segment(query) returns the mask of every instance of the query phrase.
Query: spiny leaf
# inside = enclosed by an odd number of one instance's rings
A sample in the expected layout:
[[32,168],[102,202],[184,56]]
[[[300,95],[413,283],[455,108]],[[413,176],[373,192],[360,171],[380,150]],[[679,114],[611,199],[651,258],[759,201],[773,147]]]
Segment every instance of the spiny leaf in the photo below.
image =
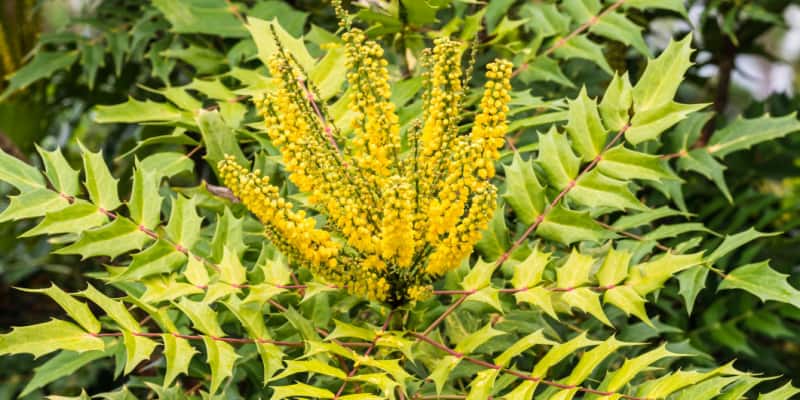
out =
[[688,170],[698,172],[707,178],[712,180],[715,184],[722,192],[728,201],[732,203],[733,199],[727,186],[724,176],[724,170],[728,168],[720,163],[709,154],[709,152],[702,148],[692,150],[678,160],[677,166],[679,170]]
[[691,33],[679,41],[672,41],[658,58],[649,60],[644,72],[633,89],[634,108],[636,114],[657,108],[672,101],[685,73],[692,64],[690,60],[692,37]]
[[759,395],[758,400],[786,400],[790,399],[799,393],[800,393],[800,389],[797,388],[792,385],[791,382],[787,382],[786,384],[779,388],[771,392],[765,393]]
[[158,345],[158,343],[148,338],[140,336],[134,335],[129,331],[123,329],[123,339],[126,352],[126,362],[124,372],[126,375],[133,371],[134,368],[143,361],[147,360]]
[[727,274],[720,284],[719,290],[741,289],[749,292],[758,297],[763,301],[776,301],[793,305],[800,308],[800,291],[790,285],[787,280],[788,275],[780,273],[769,267],[769,261],[763,261],[742,266]]
[[567,245],[579,241],[586,240],[596,242],[606,238],[612,238],[616,236],[614,233],[604,229],[593,220],[586,211],[581,212],[568,209],[559,204],[549,212],[544,220],[539,227],[537,233],[541,236]]
[[105,345],[102,339],[91,335],[72,323],[55,319],[46,322],[22,327],[14,327],[10,333],[0,335],[0,355],[30,353],[36,358],[57,350],[69,350],[77,352],[98,351],[104,350]]
[[0,102],[4,101],[9,96],[15,92],[41,79],[51,76],[58,71],[70,67],[77,59],[80,51],[74,50],[72,51],[37,51],[31,61],[15,72],[9,78],[8,86],[0,95]]
[[779,232],[773,233],[767,233],[759,232],[752,227],[747,230],[733,235],[726,235],[723,241],[706,259],[709,263],[714,263],[736,249],[754,240],[765,237],[775,236],[780,234]]
[[215,394],[223,380],[233,375],[235,362],[239,357],[236,353],[235,349],[228,343],[215,340],[207,336],[203,336],[203,341],[206,347],[207,356],[206,361],[210,367],[211,371],[211,380],[209,388],[210,393]]
[[709,142],[708,152],[719,158],[723,158],[734,152],[749,148],[756,144],[786,136],[790,133],[800,131],[800,121],[797,121],[796,112],[782,117],[771,117],[767,115],[757,118],[749,119],[739,118],[724,128],[714,133]]
[[[107,217],[100,211],[98,207],[82,200],[76,200],[73,204],[69,204],[64,208],[53,210],[44,209],[39,210],[46,213],[44,218],[38,225],[23,233],[20,237],[29,237],[44,234],[77,233],[103,224],[107,221]],[[32,209],[30,213],[35,212]]]
[[80,143],[84,165],[85,179],[84,184],[88,191],[91,199],[95,205],[108,211],[116,210],[121,204],[118,195],[117,180],[111,174],[101,153],[99,152],[95,153],[90,151]]
[[304,397],[323,399],[334,399],[334,393],[328,390],[301,383],[294,383],[296,384],[285,386],[273,386],[274,391],[271,400],[279,400],[289,398],[294,398],[299,396]]
[[541,329],[540,329],[516,341],[494,360],[495,364],[503,366],[507,366],[513,358],[529,349],[530,348],[536,345],[545,345],[552,346],[556,344],[556,342],[550,340],[545,337]]
[[111,355],[110,350],[104,351],[90,351],[79,353],[71,351],[62,351],[34,370],[34,375],[28,382],[18,397],[24,397],[33,391],[59,379],[73,374],[79,369],[86,365],[99,359]]
[[158,191],[160,178],[155,171],[149,170],[145,170],[141,168],[135,168],[132,189],[131,198],[128,204],[131,218],[135,223],[148,229],[152,229],[159,224],[162,199]]
[[610,75],[613,75],[613,71],[605,57],[601,46],[593,42],[584,35],[579,35],[571,38],[553,52],[558,58],[567,59],[578,58],[587,60],[596,64],[604,71]]
[[533,164],[532,160],[523,161],[519,153],[515,152],[510,166],[504,165],[506,189],[503,195],[504,200],[511,206],[520,221],[526,224],[531,224],[544,210],[546,203],[544,188],[539,182],[533,169]]
[[22,192],[38,189],[46,189],[46,185],[42,174],[35,168],[12,156],[0,149],[0,181],[6,182],[15,187]]
[[94,315],[86,304],[77,300],[69,294],[53,284],[49,288],[41,289],[19,289],[23,291],[33,293],[42,293],[53,299],[69,316],[90,333],[99,333],[101,329],[100,322],[96,319]]
[[141,327],[127,309],[124,303],[120,300],[110,298],[99,291],[90,284],[88,284],[86,289],[78,293],[82,296],[90,300],[98,306],[113,320],[123,329],[132,332],[141,332]]
[[206,111],[202,110],[196,115],[196,120],[201,132],[206,150],[206,156],[204,157],[210,166],[217,172],[217,163],[223,159],[227,154],[235,157],[237,163],[241,165],[249,165],[248,161],[241,150],[239,146],[234,133],[229,126],[226,125],[218,111]]
[[96,256],[107,256],[113,259],[122,254],[143,248],[146,243],[151,240],[149,236],[142,232],[137,225],[126,219],[118,217],[110,224],[97,228],[84,231],[76,242],[70,245],[57,250],[56,253],[61,254],[81,254],[83,259]]
[[703,263],[702,253],[696,253],[680,255],[671,253],[667,253],[655,260],[645,263],[640,264],[632,268],[629,278],[626,280],[626,284],[634,288],[639,294],[643,296],[660,288],[664,282],[678,272]]
[[607,137],[607,131],[600,118],[596,100],[589,98],[584,86],[576,99],[568,101],[569,111],[569,118],[565,129],[571,140],[573,146],[584,161],[590,161],[598,155],[605,145]]
[[664,161],[660,157],[628,149],[621,144],[611,149],[604,154],[601,160],[597,165],[597,169],[605,175],[614,178],[624,180],[640,179],[649,180],[677,179],[674,173],[667,168]]
[[[50,213],[55,213],[64,209],[70,205],[67,199],[52,191],[47,189],[35,189],[33,190],[24,192],[17,196],[9,196],[10,203],[0,215],[0,222],[38,217]],[[78,225],[79,227],[84,225]]]
[[562,360],[574,354],[579,349],[589,346],[597,345],[600,342],[588,339],[585,332],[584,332],[568,341],[554,346],[538,361],[533,370],[532,376],[538,377],[545,376],[549,370],[551,368]]
[[683,104],[672,101],[669,101],[651,108],[638,110],[634,115],[631,121],[631,126],[625,133],[625,138],[633,144],[637,144],[658,138],[660,134],[679,122],[685,119],[689,115],[706,107],[709,104]]
[[192,322],[193,328],[207,335],[214,337],[224,337],[225,334],[219,324],[217,313],[207,304],[203,302],[198,302],[184,298],[175,304]]
[[[270,59],[278,50],[280,46],[292,56],[305,71],[311,71],[314,64],[314,60],[307,50],[302,38],[296,38],[292,36],[281,27],[277,20],[267,21],[258,18],[248,17],[246,26],[257,45],[258,49],[258,56],[264,65],[268,65]],[[274,29],[279,42],[278,44],[270,31]]]
[[605,126],[610,129],[617,131],[621,130],[629,122],[629,112],[633,103],[632,92],[630,81],[627,72],[621,76],[615,73],[613,78],[607,89],[600,103],[599,108]]
[[514,274],[511,280],[513,287],[518,288],[529,288],[535,286],[541,282],[543,272],[548,263],[551,254],[540,251],[538,246],[525,259],[514,266]]
[[73,169],[64,157],[61,150],[47,151],[37,146],[37,150],[41,157],[45,167],[47,177],[55,189],[59,192],[67,195],[74,196],[78,194],[80,190],[79,177],[79,171]]
[[556,270],[557,278],[556,284],[560,288],[573,288],[589,282],[589,273],[595,261],[592,257],[579,253],[577,249],[573,248],[565,264],[560,267]]
[[640,372],[646,370],[652,364],[661,359],[668,357],[676,357],[681,355],[668,351],[665,344],[658,348],[631,359],[627,359],[620,368],[607,374],[599,388],[600,390],[611,391],[617,391],[636,377]]
[[573,153],[569,143],[565,135],[558,133],[554,128],[545,134],[539,133],[539,153],[536,161],[545,173],[548,179],[548,183],[552,184],[556,189],[561,190],[567,186],[578,174],[580,159]]
[[604,207],[610,210],[619,210],[628,209],[639,210],[647,208],[629,191],[627,182],[611,178],[606,176],[596,169],[593,170],[581,176],[567,195],[567,197],[582,205],[592,208],[594,211]]
[[163,385],[168,388],[179,374],[187,374],[191,360],[198,351],[185,339],[177,337],[172,334],[165,333],[161,336],[164,344],[164,355],[167,365]]
[[95,121],[99,123],[127,123],[160,122],[164,121],[173,122],[182,121],[185,117],[183,112],[166,102],[156,102],[148,100],[140,101],[130,97],[127,102],[110,106],[98,105],[95,110]]

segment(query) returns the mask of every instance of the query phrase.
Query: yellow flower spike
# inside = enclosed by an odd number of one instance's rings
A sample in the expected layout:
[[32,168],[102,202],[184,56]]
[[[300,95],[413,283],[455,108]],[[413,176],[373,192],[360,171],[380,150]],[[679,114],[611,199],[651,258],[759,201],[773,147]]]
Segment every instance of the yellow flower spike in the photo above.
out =
[[[343,38],[347,59],[350,109],[356,113],[352,134],[340,132],[333,124],[325,105],[317,103],[316,90],[296,62],[280,47],[268,64],[274,90],[254,100],[271,140],[280,150],[288,177],[308,198],[312,208],[296,211],[258,171],[248,172],[229,157],[219,164],[220,178],[264,224],[266,236],[291,260],[308,267],[317,276],[358,296],[397,304],[424,299],[430,295],[432,281],[457,266],[470,254],[496,207],[496,189],[490,182],[507,127],[511,64],[500,60],[487,65],[487,82],[468,136],[459,133],[465,92],[461,60],[462,45],[447,39],[436,39],[434,48],[423,58],[424,73],[423,116],[406,131],[408,149],[400,149],[400,123],[391,96],[388,67],[381,47],[359,30],[350,28]],[[326,216],[324,228],[316,228],[316,213]]]

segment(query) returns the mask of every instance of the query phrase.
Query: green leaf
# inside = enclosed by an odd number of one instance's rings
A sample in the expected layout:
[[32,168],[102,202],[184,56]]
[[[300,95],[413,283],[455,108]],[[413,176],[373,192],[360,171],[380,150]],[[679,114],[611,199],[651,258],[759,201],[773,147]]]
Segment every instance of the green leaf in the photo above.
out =
[[679,158],[677,166],[679,170],[688,170],[698,172],[707,178],[712,180],[723,193],[727,200],[732,203],[733,199],[727,186],[723,173],[726,167],[711,156],[706,149],[700,148],[689,151],[686,156]]
[[556,342],[550,340],[545,337],[541,329],[540,329],[520,339],[503,351],[503,353],[494,359],[495,364],[503,366],[507,366],[513,358],[529,349],[530,348],[536,345],[545,345],[552,346],[556,344]]
[[[586,380],[602,361],[622,347],[632,345],[632,343],[626,343],[618,341],[614,336],[612,336],[582,355],[579,362],[572,370],[570,374],[562,382],[571,385],[577,385]],[[559,392],[563,394],[568,392]]]
[[478,347],[497,336],[504,335],[507,333],[493,328],[491,324],[487,324],[480,329],[468,335],[460,340],[454,350],[457,352],[464,354],[472,354]]
[[148,338],[140,336],[134,335],[129,331],[123,329],[123,339],[126,352],[126,362],[124,372],[126,375],[133,371],[134,368],[142,362],[150,358],[150,356],[158,345],[158,343]]
[[727,274],[720,284],[718,290],[742,289],[758,297],[764,302],[772,300],[793,305],[800,308],[800,291],[790,285],[786,279],[789,275],[779,273],[770,267],[768,260],[763,262],[748,264],[740,267]]
[[40,51],[36,52],[32,60],[24,66],[19,69],[8,78],[8,86],[0,95],[0,102],[2,102],[15,92],[41,79],[50,77],[60,70],[70,67],[77,59],[79,54],[77,50],[71,51]]
[[791,382],[787,382],[786,384],[779,388],[773,391],[767,393],[759,394],[758,400],[786,400],[790,399],[799,393],[800,393],[800,389],[797,388],[792,385]]
[[186,0],[154,0],[153,5],[159,9],[172,26],[172,31],[176,33],[190,33],[205,34],[226,37],[246,37],[246,31],[242,23],[231,10],[230,5],[223,0],[208,0],[201,2]]
[[256,17],[267,20],[277,18],[279,23],[289,33],[294,36],[300,36],[303,32],[309,12],[299,11],[283,1],[277,1],[269,0],[257,2],[249,11],[247,15]]
[[633,47],[640,53],[645,56],[651,56],[650,51],[646,44],[642,35],[643,28],[630,20],[623,13],[613,12],[605,15],[597,20],[597,23],[591,25],[590,32],[609,39],[618,41]]
[[[159,275],[138,281],[145,286],[145,292],[141,295],[140,300],[147,303],[157,303],[163,301],[170,301],[180,297],[196,294],[203,294],[204,290],[193,285],[183,282],[178,282],[176,273],[171,275]],[[116,275],[114,278],[117,279]]]
[[575,86],[562,72],[557,61],[547,57],[538,57],[527,64],[527,68],[519,74],[519,79],[526,84],[538,81],[547,81],[556,83],[571,88]]
[[496,209],[493,217],[488,226],[483,232],[481,239],[477,242],[476,247],[488,260],[494,260],[500,257],[510,245],[508,229],[506,225],[504,208],[499,205]]
[[3,181],[15,187],[22,192],[25,192],[36,189],[46,189],[46,185],[42,174],[35,168],[1,150],[0,151],[0,181]]
[[708,152],[721,159],[731,153],[749,148],[756,144],[780,138],[800,130],[800,123],[797,119],[796,112],[782,117],[771,117],[767,115],[757,118],[749,119],[739,118],[724,128],[714,133],[709,141]]
[[187,198],[179,194],[171,199],[172,207],[168,223],[164,230],[172,242],[186,249],[191,249],[199,239],[203,217],[198,215],[196,210],[197,202],[197,197]]
[[573,153],[569,143],[565,135],[556,132],[555,128],[553,128],[546,134],[539,133],[539,152],[536,162],[542,169],[547,177],[547,183],[559,190],[563,189],[577,176],[580,163],[580,159]]
[[665,103],[654,106],[651,108],[638,110],[631,120],[631,126],[625,133],[625,138],[634,145],[650,140],[656,139],[665,131],[674,125],[687,118],[690,114],[705,108],[708,104],[703,103],[699,104],[682,104],[670,100]]
[[179,374],[188,374],[189,365],[193,356],[199,352],[190,344],[188,340],[174,336],[173,334],[166,333],[161,336],[164,344],[164,356],[167,365],[163,385],[168,388]]
[[179,302],[174,304],[191,320],[193,328],[203,333],[212,337],[224,337],[225,333],[219,325],[217,313],[206,303],[193,301],[183,297]]
[[662,218],[680,215],[687,215],[679,211],[671,209],[668,207],[665,206],[654,209],[649,209],[639,213],[631,214],[623,216],[613,223],[614,228],[621,230],[625,230],[645,225]]
[[182,153],[165,151],[156,153],[143,159],[139,165],[139,168],[146,171],[153,171],[156,175],[158,179],[165,177],[169,178],[184,173],[191,173],[194,169],[194,161]]
[[678,42],[672,41],[659,57],[649,60],[644,72],[639,80],[633,88],[634,110],[634,115],[659,108],[672,102],[685,73],[692,64],[690,60],[692,37],[690,33]]
[[521,16],[527,18],[529,21],[527,25],[541,36],[546,37],[553,36],[568,31],[570,20],[569,16],[559,10],[555,4],[543,3],[527,4],[520,9]]
[[600,300],[600,294],[587,287],[579,288],[559,293],[559,297],[561,301],[565,302],[568,306],[576,308],[593,316],[609,327],[613,327],[604,312]]
[[247,27],[258,48],[258,56],[264,65],[268,65],[271,57],[276,54],[279,48],[270,30],[274,29],[281,46],[286,51],[295,58],[299,65],[306,71],[311,71],[314,64],[314,59],[309,53],[302,38],[296,38],[286,32],[276,20],[268,21],[252,17],[247,18]]
[[[82,200],[78,200],[71,204],[61,208],[55,207],[51,209],[44,208],[39,211],[46,212],[44,219],[36,226],[22,234],[21,237],[29,237],[44,234],[77,233],[103,224],[107,222],[107,217],[101,213],[97,206],[88,203]],[[30,210],[14,209],[24,216],[39,216],[37,215],[30,215],[36,210]],[[11,212],[11,206],[6,212]]]
[[628,275],[629,264],[632,256],[632,254],[623,250],[618,250],[611,248],[606,256],[603,263],[600,267],[595,275],[600,286],[610,286],[615,285],[624,280]]
[[10,333],[0,335],[0,355],[30,353],[36,358],[57,350],[69,350],[81,353],[95,350],[100,351],[104,350],[105,345],[102,339],[91,335],[72,323],[60,320],[53,319],[47,322],[21,327],[14,327]]
[[553,306],[553,302],[554,292],[547,288],[540,286],[532,287],[514,294],[516,302],[526,302],[540,309],[553,318],[558,319],[557,315]]
[[759,232],[752,227],[747,230],[733,235],[726,235],[723,241],[706,259],[709,263],[714,263],[736,249],[754,240],[765,237],[780,235],[780,232],[768,233]]
[[610,75],[613,75],[613,71],[605,57],[601,46],[593,42],[584,35],[579,35],[571,38],[553,52],[558,58],[567,59],[578,58],[587,60],[596,64],[604,71]]
[[477,373],[476,377],[470,382],[470,390],[466,398],[468,400],[482,400],[490,398],[495,386],[495,381],[500,371],[496,369],[487,369]]
[[556,274],[557,278],[556,283],[557,287],[567,289],[577,287],[589,282],[589,273],[595,261],[592,257],[579,253],[577,249],[573,248],[566,262],[556,270]]
[[113,320],[123,329],[132,332],[141,332],[141,327],[127,309],[124,303],[120,300],[110,298],[99,291],[90,284],[88,284],[86,289],[78,294],[93,302],[98,306]]
[[321,374],[337,378],[343,380],[347,379],[347,374],[342,370],[319,360],[312,360],[314,359],[305,361],[289,360],[286,363],[286,367],[282,372],[271,379],[272,380],[279,380],[292,375],[299,373]]
[[514,274],[511,283],[514,288],[529,288],[537,285],[541,282],[544,271],[549,261],[551,253],[541,252],[538,246],[521,262],[517,263],[514,267]]
[[148,229],[153,229],[159,224],[162,199],[159,193],[160,178],[155,171],[136,168],[133,174],[133,183],[131,191],[131,198],[128,204],[131,219],[138,225]]
[[211,380],[208,393],[215,394],[223,380],[229,377],[233,376],[234,368],[236,361],[239,357],[236,353],[235,349],[228,343],[215,340],[207,336],[203,336],[203,341],[206,347],[207,358],[206,360],[211,370]]
[[201,131],[206,150],[206,154],[205,159],[214,170],[217,171],[217,163],[223,159],[225,155],[229,155],[234,156],[237,163],[247,167],[249,163],[240,148],[235,136],[230,127],[225,124],[218,111],[208,111],[202,110],[197,114],[196,121]]
[[79,143],[81,149],[84,166],[85,180],[84,184],[92,201],[96,206],[108,211],[116,210],[121,204],[118,195],[118,180],[114,178],[108,168],[101,152],[94,153],[89,150]]
[[613,78],[606,91],[599,106],[600,113],[602,116],[605,126],[612,130],[617,131],[621,130],[628,123],[630,110],[633,103],[632,92],[630,81],[627,72],[621,76],[615,73]]
[[273,392],[271,399],[274,400],[279,400],[289,398],[305,397],[321,399],[334,399],[334,393],[325,389],[301,383],[296,383],[288,386],[272,386]]
[[[309,77],[316,87],[322,100],[327,100],[339,93],[347,75],[346,58],[345,48],[343,46],[330,49],[326,54],[314,67],[310,72]],[[394,90],[398,89],[396,85],[392,89]]]
[[552,347],[536,364],[531,375],[537,377],[547,376],[549,369],[557,364],[562,360],[572,355],[578,350],[585,347],[596,345],[600,342],[588,339],[585,332],[584,332],[570,340]]
[[[20,195],[16,196],[9,196],[10,202],[0,215],[0,223],[12,220],[17,220],[38,217],[50,213],[55,213],[64,209],[70,205],[67,199],[52,191],[47,189],[36,189],[24,192]],[[93,225],[95,225],[105,222],[102,220]]]
[[25,387],[19,395],[19,397],[24,397],[33,391],[59,379],[74,374],[77,370],[90,363],[99,359],[110,355],[110,351],[91,351],[79,353],[68,351],[62,351],[54,357],[35,369],[33,377],[28,382]]
[[712,399],[721,393],[722,389],[739,379],[739,376],[733,376],[729,377],[714,377],[684,389],[675,394],[674,397],[677,400]]
[[675,274],[691,267],[702,264],[703,261],[702,252],[689,254],[679,254],[667,253],[655,260],[640,264],[631,269],[630,275],[626,281],[626,285],[633,287],[640,295],[644,296],[662,287],[664,282]]
[[584,161],[588,162],[595,158],[605,146],[607,138],[607,131],[600,118],[596,100],[589,98],[584,86],[575,100],[568,101],[569,113],[568,122],[565,129],[571,140],[574,148]]
[[338,320],[334,320],[335,324],[335,328],[324,340],[332,340],[344,337],[355,338],[361,339],[367,341],[371,341],[375,339],[376,335],[376,331],[374,329],[369,329],[360,327],[344,322]]
[[481,289],[490,285],[490,281],[493,273],[498,266],[495,262],[486,263],[483,259],[479,259],[464,278],[461,283],[461,286],[466,290],[476,290]]
[[686,10],[684,5],[684,1],[680,0],[628,0],[623,4],[627,7],[635,8],[643,11],[649,9],[661,9],[674,11],[680,14],[685,18],[688,18]]
[[628,182],[611,178],[604,175],[597,169],[593,169],[579,178],[574,186],[567,195],[568,198],[579,204],[595,209],[606,207],[610,210],[621,210],[626,209],[639,210],[647,208],[628,190]]
[[678,274],[677,277],[679,284],[679,295],[684,298],[688,314],[691,315],[696,298],[700,291],[705,288],[705,282],[706,282],[709,270],[706,266],[695,266]]
[[147,242],[151,240],[149,236],[142,232],[137,225],[126,219],[119,217],[111,223],[101,227],[83,231],[79,239],[71,245],[62,248],[55,251],[58,254],[81,254],[83,259],[96,256],[107,256],[113,259],[122,254],[135,250],[142,249]]
[[79,175],[79,171],[73,169],[66,160],[60,150],[47,151],[37,146],[37,150],[41,157],[45,167],[47,176],[56,191],[67,195],[74,196],[80,192]]
[[559,204],[549,212],[537,230],[537,234],[545,238],[559,242],[566,245],[576,242],[585,240],[596,242],[606,238],[612,238],[616,236],[614,233],[604,229],[593,220],[586,211],[581,212],[570,210]]
[[156,102],[148,100],[140,101],[130,97],[127,102],[110,106],[100,105],[96,106],[95,111],[95,122],[100,123],[133,123],[156,122],[176,122],[184,119],[184,113],[167,102]]
[[617,286],[605,291],[603,298],[604,303],[612,304],[620,309],[628,315],[634,315],[648,325],[652,327],[654,326],[647,315],[645,308],[645,299],[640,296],[634,289],[628,286]]
[[666,357],[675,357],[680,355],[667,350],[665,343],[658,348],[631,359],[626,359],[622,366],[618,369],[608,374],[599,388],[601,390],[613,392],[617,391],[624,387],[627,383],[634,379],[639,373],[647,369],[652,364]]
[[99,333],[101,329],[101,325],[89,308],[85,303],[77,300],[69,294],[53,284],[49,288],[41,289],[27,289],[23,288],[19,289],[25,292],[36,293],[41,293],[46,295],[53,299],[67,314],[71,318],[90,333]]
[[138,281],[142,279],[153,275],[170,273],[177,270],[187,262],[187,256],[182,253],[177,251],[172,245],[162,240],[158,240],[153,245],[142,251],[133,255],[132,260],[128,267],[123,269],[121,273],[112,277],[112,281]]
[[545,210],[546,202],[544,188],[539,182],[534,172],[532,160],[525,161],[520,157],[519,153],[515,152],[510,166],[504,165],[505,175],[505,191],[502,197],[512,208],[520,221],[526,224],[530,224]]
[[635,151],[627,148],[623,145],[619,145],[607,151],[597,165],[597,170],[610,177],[623,180],[641,179],[646,180],[678,179],[672,171],[665,165],[665,161],[658,156]]

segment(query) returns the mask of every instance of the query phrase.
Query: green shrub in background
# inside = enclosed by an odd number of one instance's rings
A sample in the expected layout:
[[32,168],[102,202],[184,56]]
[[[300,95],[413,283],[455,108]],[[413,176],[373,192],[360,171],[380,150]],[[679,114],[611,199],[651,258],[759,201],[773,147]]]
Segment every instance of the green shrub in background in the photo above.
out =
[[[318,91],[311,102],[293,99],[307,121],[329,121],[344,139],[364,135],[351,123],[361,117],[350,101],[381,82],[346,83],[348,54],[338,37],[314,25],[301,40],[306,15],[280,2],[252,4],[158,2],[118,12],[143,24],[162,24],[141,42],[151,59],[136,58],[144,76],[157,76],[163,83],[118,105],[96,107],[95,122],[141,125],[125,155],[130,160],[113,174],[101,154],[79,147],[80,170],[58,150],[38,152],[44,173],[4,153],[0,157],[0,179],[17,189],[0,220],[40,219],[23,236],[48,235],[58,254],[76,254],[102,264],[83,273],[92,283],[72,294],[53,286],[29,290],[47,295],[62,307],[68,318],[20,327],[0,337],[0,353],[56,354],[39,367],[22,389],[25,395],[98,360],[112,359],[119,388],[97,396],[128,399],[146,394],[160,398],[513,398],[739,398],[744,396],[782,399],[799,392],[783,379],[754,375],[727,354],[704,354],[708,332],[716,343],[735,345],[738,321],[777,334],[796,316],[800,293],[765,262],[736,262],[740,247],[767,236],[747,224],[721,239],[693,214],[682,189],[693,171],[718,185],[719,210],[735,199],[725,182],[723,162],[764,141],[774,141],[800,129],[795,116],[762,116],[729,122],[698,143],[709,117],[706,104],[680,103],[675,98],[691,64],[691,35],[670,44],[662,53],[628,72],[603,56],[604,49],[632,46],[632,57],[652,57],[635,20],[655,6],[682,15],[681,2],[618,1],[604,5],[592,1],[522,4],[513,16],[505,15],[512,2],[491,2],[485,7],[454,3],[376,3],[354,15],[353,23],[369,23],[368,35],[387,37],[393,80],[390,100],[397,109],[401,155],[410,156],[417,131],[438,118],[426,105],[440,87],[425,76],[425,26],[441,18],[444,26],[434,33],[459,38],[476,86],[491,54],[515,59],[506,150],[502,150],[494,184],[502,198],[472,256],[442,278],[428,281],[431,299],[384,304],[349,294],[305,268],[295,255],[263,237],[264,228],[216,178],[218,162],[229,154],[269,177],[285,201],[319,219],[318,226],[333,226],[286,176],[288,167],[248,99],[278,90],[263,68],[281,47]],[[108,48],[113,59],[141,57],[132,44],[137,35],[117,34],[125,46],[115,57],[109,35],[82,45],[82,38],[62,39],[48,56],[68,60],[61,64],[34,60],[12,78],[7,94],[95,52],[95,62],[79,63],[86,84],[93,86]],[[720,325],[714,317],[725,313],[725,303],[704,304],[699,295],[710,281],[718,295],[752,293],[778,313],[750,311]],[[479,119],[478,96],[464,94],[461,126],[451,122],[441,134],[467,132]],[[693,329],[664,323],[702,308],[704,323]],[[103,148],[120,154],[113,141]]]

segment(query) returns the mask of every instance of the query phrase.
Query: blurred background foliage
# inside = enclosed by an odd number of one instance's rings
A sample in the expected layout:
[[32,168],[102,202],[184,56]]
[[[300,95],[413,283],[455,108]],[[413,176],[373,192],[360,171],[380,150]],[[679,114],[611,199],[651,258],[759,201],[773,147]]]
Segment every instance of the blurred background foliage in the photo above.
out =
[[[72,161],[78,160],[78,140],[94,149],[102,149],[115,168],[115,175],[127,180],[135,156],[140,158],[167,149],[180,152],[197,138],[157,125],[98,124],[93,120],[94,106],[162,96],[151,89],[190,84],[204,77],[241,78],[256,55],[256,46],[243,25],[243,15],[277,19],[291,35],[304,35],[313,55],[319,54],[319,46],[336,39],[337,20],[326,1],[130,0],[6,0],[0,4],[0,69],[6,78],[0,84],[0,148],[35,164],[34,145],[63,148]],[[580,89],[569,82],[586,82],[590,95],[600,94],[611,78],[610,70],[639,75],[647,53],[657,54],[671,38],[693,32],[696,62],[678,96],[687,103],[708,102],[714,112],[692,138],[698,145],[707,142],[711,134],[737,116],[785,115],[800,109],[800,6],[789,1],[690,0],[684,14],[669,6],[681,1],[664,1],[661,9],[643,11],[623,6],[627,20],[642,29],[644,41],[624,43],[592,30],[583,53],[562,56],[556,61],[539,57],[546,36],[572,29],[549,1],[492,0],[487,2],[464,0],[358,0],[356,19],[373,36],[382,38],[399,78],[414,76],[421,51],[432,38],[446,34],[479,44],[475,55],[479,66],[498,55],[514,59],[516,65],[530,65],[517,76],[515,85],[532,88],[532,95],[547,100],[574,97]],[[780,232],[728,257],[737,265],[767,258],[797,286],[800,278],[800,135],[792,135],[728,157],[725,178],[734,203],[732,208],[717,186],[698,173],[683,186],[684,200],[708,228],[720,234],[732,234],[752,226],[761,231]],[[700,293],[693,314],[687,315],[676,284],[661,292],[657,305],[665,317],[654,330],[640,323],[626,327],[621,336],[643,340],[661,335],[673,341],[690,340],[694,347],[723,360],[742,359],[741,368],[786,375],[800,384],[800,312],[790,306],[763,305],[757,298],[740,291],[715,293],[714,283]],[[13,286],[42,287],[52,280],[65,289],[83,288],[82,270],[97,264],[51,253],[48,238],[14,239],[30,227],[29,223],[0,223],[0,332],[12,326],[40,322],[61,312],[52,302],[14,292]],[[48,391],[79,393],[82,386],[92,393],[115,388],[112,362],[99,362],[51,385]],[[3,358],[0,362],[0,399],[14,398],[32,370],[29,359]],[[518,124],[510,136],[516,147],[534,146],[536,124]],[[194,176],[180,178],[195,182],[211,176],[204,163],[197,161]],[[5,207],[10,188],[0,185],[0,209]],[[534,107],[526,114],[533,119],[541,112]],[[147,139],[147,148],[137,147],[137,142]],[[33,392],[28,398],[39,398],[43,392]]]

